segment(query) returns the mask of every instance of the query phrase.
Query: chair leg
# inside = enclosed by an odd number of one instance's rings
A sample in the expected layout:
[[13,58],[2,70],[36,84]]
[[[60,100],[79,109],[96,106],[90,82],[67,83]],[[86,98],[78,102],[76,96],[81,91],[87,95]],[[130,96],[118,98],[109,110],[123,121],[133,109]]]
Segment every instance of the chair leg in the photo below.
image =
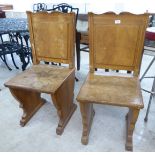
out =
[[11,57],[14,65],[15,66],[17,70],[18,69],[20,68],[18,67],[17,66],[14,59],[13,53],[11,53]]
[[89,140],[89,135],[91,128],[92,123],[94,115],[95,115],[95,112],[93,108],[93,104],[88,103],[84,103],[80,102],[80,107],[82,118],[83,127],[83,131],[81,140],[82,144],[87,145]]
[[79,80],[76,76],[75,79],[77,83]]
[[61,86],[54,94],[51,94],[52,99],[55,106],[57,110],[57,112],[59,119],[58,127],[57,127],[56,132],[59,136],[60,135],[63,133],[65,127],[69,121],[72,115],[78,106],[73,103],[74,97],[74,88],[75,76],[75,72],[73,72],[64,82]]
[[9,87],[10,91],[17,101],[19,101],[20,105],[20,109],[21,107],[23,111],[22,119],[21,117],[20,124],[21,126],[25,126],[25,125],[30,119],[37,111],[45,102],[45,99],[42,99],[40,96],[41,94],[37,92],[35,92],[28,90],[14,88],[10,88]]
[[77,62],[77,70],[80,70],[80,37],[81,37],[79,33],[77,31],[76,36],[76,48]]
[[126,116],[127,132],[126,137],[126,144],[125,146],[126,150],[131,151],[133,151],[133,133],[135,126],[135,124],[137,120],[139,113],[140,110],[138,109],[134,109],[130,108],[128,114]]
[[6,56],[4,54],[2,59],[2,55],[1,58],[2,60],[10,71],[12,70],[9,66],[6,60]]
[[143,74],[140,79],[141,82],[142,80],[145,76],[148,71],[154,62],[155,60],[155,55],[154,57],[151,61],[149,65]]
[[148,116],[151,104],[152,100],[154,94],[151,92],[154,92],[155,94],[155,77],[153,83],[150,96],[148,105],[146,115],[144,119],[145,122],[147,122],[148,118]]

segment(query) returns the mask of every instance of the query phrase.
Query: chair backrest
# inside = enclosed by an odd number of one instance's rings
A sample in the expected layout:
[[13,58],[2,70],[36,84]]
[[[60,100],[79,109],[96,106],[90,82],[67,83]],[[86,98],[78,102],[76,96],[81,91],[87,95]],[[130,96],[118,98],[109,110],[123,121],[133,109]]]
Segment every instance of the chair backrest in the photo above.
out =
[[68,13],[73,12],[76,14],[76,22],[77,24],[77,20],[79,12],[79,8],[75,8],[70,5],[66,3],[59,3],[61,4],[53,5],[53,9],[51,10],[55,11],[59,11],[64,13]]
[[36,3],[38,4],[33,4],[33,12],[35,12],[46,11],[47,9],[47,5],[44,3]]
[[94,68],[99,68],[119,70],[124,70],[133,71],[134,75],[138,76],[140,68],[144,43],[145,33],[148,22],[148,14],[135,15],[130,13],[125,12],[118,15],[112,12],[107,13],[98,15],[97,14],[89,13],[88,17],[89,25],[89,37],[90,59],[90,72],[94,72]]
[[155,18],[155,14],[150,14],[149,18],[149,22],[148,27],[153,27],[153,22]]
[[69,67],[72,68],[74,67],[74,56],[75,28],[75,14],[73,13],[66,13],[66,14],[59,12],[54,12],[50,13],[44,12],[36,12],[38,13],[27,12],[28,20],[29,23],[30,39],[32,49],[33,59],[33,64],[37,64],[41,61],[53,62],[69,64]]

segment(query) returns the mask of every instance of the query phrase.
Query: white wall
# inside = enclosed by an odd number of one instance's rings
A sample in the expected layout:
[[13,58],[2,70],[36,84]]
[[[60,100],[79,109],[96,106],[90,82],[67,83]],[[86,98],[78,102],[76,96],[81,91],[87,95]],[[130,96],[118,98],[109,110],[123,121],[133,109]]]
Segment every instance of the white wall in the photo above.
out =
[[48,4],[55,3],[61,3],[63,2],[71,4],[75,7],[79,7],[80,8],[80,12],[85,13],[89,11],[92,11],[98,13],[109,11],[113,11],[118,12],[123,11],[127,11],[135,13],[142,13],[147,11],[145,10],[147,10],[152,13],[154,12],[155,14],[155,0],[24,0],[26,1],[20,0],[0,0],[0,4],[13,4],[14,8],[13,12],[14,11],[20,12],[24,12],[27,10],[32,10],[32,6],[34,3],[43,2]]

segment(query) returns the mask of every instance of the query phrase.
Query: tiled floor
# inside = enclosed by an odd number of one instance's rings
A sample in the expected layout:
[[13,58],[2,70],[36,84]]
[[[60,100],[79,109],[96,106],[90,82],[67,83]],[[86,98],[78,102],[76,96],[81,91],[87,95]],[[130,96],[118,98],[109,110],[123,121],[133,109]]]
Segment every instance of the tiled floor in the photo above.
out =
[[[90,134],[89,144],[85,146],[81,144],[82,125],[78,102],[74,101],[78,106],[77,110],[72,117],[64,132],[62,136],[58,136],[55,131],[57,125],[58,119],[55,107],[53,105],[51,99],[48,95],[42,94],[48,101],[34,116],[28,123],[25,127],[20,127],[19,122],[22,112],[17,101],[14,99],[8,89],[3,86],[4,82],[20,72],[22,70],[15,70],[12,65],[13,70],[11,71],[8,70],[0,60],[0,88],[2,89],[0,92],[0,151],[125,151],[125,115],[128,109],[122,108],[109,106],[95,105],[95,109],[96,113]],[[141,110],[140,115],[137,122],[134,134],[134,138],[133,142],[134,146],[134,151],[155,151],[155,100],[153,101],[150,112],[148,121],[146,124],[144,121],[144,117],[145,115],[149,97],[149,94],[143,92],[145,106],[143,110]],[[81,70],[76,73],[77,77],[79,78],[79,82],[75,82],[75,98],[88,72],[88,53],[82,52]],[[144,71],[151,59],[152,58],[148,56],[144,56],[142,64],[142,72]],[[150,89],[152,84],[152,80],[144,79],[141,84],[145,88]],[[155,75],[155,63],[147,74],[151,75]]]

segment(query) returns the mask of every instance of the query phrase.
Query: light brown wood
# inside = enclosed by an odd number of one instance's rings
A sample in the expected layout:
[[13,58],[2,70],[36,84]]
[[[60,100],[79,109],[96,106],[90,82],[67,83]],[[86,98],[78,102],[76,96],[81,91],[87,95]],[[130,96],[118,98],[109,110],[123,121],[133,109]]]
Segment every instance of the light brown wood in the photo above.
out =
[[79,93],[77,97],[77,99],[79,102],[83,102],[98,103],[111,105],[118,106],[128,107],[139,108],[137,109],[143,108],[144,105],[143,104],[142,96],[141,92],[139,79],[136,77],[127,77],[103,75],[94,75],[93,73],[89,73],[86,80]]
[[33,56],[33,64],[37,64],[42,60],[50,62],[54,62],[63,63],[69,64],[70,68],[74,68],[74,53],[75,47],[74,49],[75,35],[75,15],[73,12],[68,14],[63,13],[59,12],[54,12],[50,13],[46,12],[41,12],[35,13],[27,12],[29,25],[30,36],[32,48]]
[[65,67],[48,65],[42,64],[38,64],[40,65],[34,65],[30,68],[14,77],[7,82],[6,81],[5,86],[8,86],[12,88],[23,88],[29,90],[45,93],[52,94],[50,93],[55,93],[67,78],[68,76],[73,75],[71,74],[75,72],[75,69],[70,69]]
[[126,146],[125,144],[126,150],[128,150],[133,151],[133,133],[135,126],[135,124],[137,120],[139,113],[140,110],[135,108],[129,108],[129,111],[126,117],[126,124],[127,128],[126,137]]
[[[144,40],[145,32],[147,26],[148,20],[148,14],[138,15],[127,13],[122,13],[118,15],[114,13],[110,12],[104,14],[98,15],[91,13],[88,15],[89,21],[89,37],[90,59],[90,72],[89,72],[86,80],[81,88],[79,93],[77,97],[77,101],[79,101],[80,105],[83,127],[83,131],[81,140],[83,144],[87,144],[89,139],[89,133],[91,126],[94,114],[92,107],[94,103],[125,107],[129,107],[129,112],[127,116],[127,128],[126,145],[126,150],[133,151],[133,145],[132,141],[135,124],[137,120],[140,109],[144,107],[142,96],[140,88],[140,83],[138,78],[142,56],[142,52]],[[95,68],[99,68],[119,70],[126,70],[133,71],[133,75],[126,75],[118,73],[113,74],[107,73],[102,74],[94,72]]]
[[74,94],[74,86],[75,76],[75,72],[72,72],[66,80],[57,91],[53,94],[51,94],[52,99],[55,106],[56,107],[59,118],[59,123],[57,128],[56,131],[58,135],[61,135],[65,127],[72,115],[75,110],[76,110],[77,106],[78,105],[73,104]]
[[82,144],[86,145],[88,144],[90,129],[91,131],[91,127],[94,115],[95,115],[95,112],[93,108],[93,104],[89,104],[84,102],[80,102],[80,109],[82,117],[82,118],[86,118],[82,120],[83,122],[83,131],[81,140]]
[[20,124],[21,126],[25,126],[25,125],[30,119],[45,102],[46,102],[44,98],[43,100],[40,95],[41,95],[40,93],[18,88],[10,88],[10,91],[15,98],[20,104],[20,108],[22,108],[23,112],[22,119],[21,117]]
[[[20,106],[23,110],[23,115],[20,123],[23,127],[41,106],[46,101],[40,97],[41,93],[47,93],[51,95],[54,104],[57,110],[59,121],[56,133],[60,135],[63,133],[65,127],[76,109],[77,106],[73,103],[74,95],[75,67],[74,69],[74,51],[75,15],[72,13],[65,14],[56,12],[52,13],[35,13],[27,12],[28,16],[30,34],[31,40],[31,44],[33,57],[33,61],[34,65],[30,68],[6,82],[4,86],[9,87],[12,94],[19,102]],[[41,60],[46,61],[52,61],[56,62],[69,64],[69,67],[54,66],[42,64],[38,64]]]
[[118,70],[125,70],[134,71],[134,74],[137,75],[139,74],[140,67],[142,55],[143,47],[145,36],[145,32],[148,22],[148,18],[147,20],[148,14],[136,15],[138,16],[131,14],[127,13],[123,13],[119,15],[113,14],[115,13],[110,13],[99,15],[94,14],[90,13],[89,16],[89,43],[91,47],[90,48],[90,68],[92,72],[97,68],[111,69]]

